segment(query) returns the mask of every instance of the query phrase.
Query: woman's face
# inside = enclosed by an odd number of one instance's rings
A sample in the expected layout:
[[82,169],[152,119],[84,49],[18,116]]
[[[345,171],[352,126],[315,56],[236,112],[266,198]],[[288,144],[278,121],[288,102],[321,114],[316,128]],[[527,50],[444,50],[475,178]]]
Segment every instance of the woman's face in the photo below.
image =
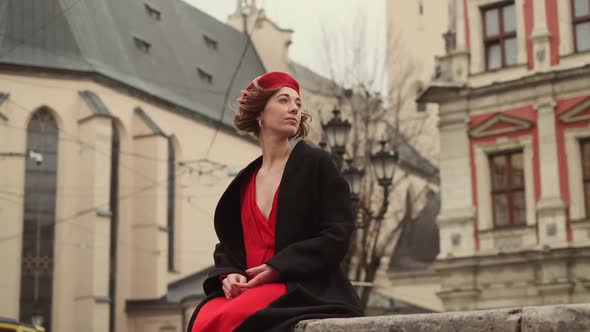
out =
[[273,134],[283,136],[289,138],[296,135],[301,121],[301,99],[294,89],[287,87],[283,87],[276,93],[270,97],[263,111],[258,118],[262,122],[261,135]]

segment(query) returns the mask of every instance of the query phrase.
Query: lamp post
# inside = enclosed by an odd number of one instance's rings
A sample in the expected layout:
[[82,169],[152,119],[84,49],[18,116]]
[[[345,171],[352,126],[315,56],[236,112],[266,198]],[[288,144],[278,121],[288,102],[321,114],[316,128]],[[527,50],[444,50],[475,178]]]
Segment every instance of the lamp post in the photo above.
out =
[[[353,251],[359,250],[360,260],[356,267],[353,285],[360,287],[361,297],[361,302],[364,306],[368,301],[369,295],[373,287],[373,283],[380,260],[378,246],[383,221],[389,205],[389,195],[393,180],[396,165],[398,161],[398,155],[395,150],[387,148],[387,140],[383,139],[379,142],[380,147],[376,153],[370,155],[369,159],[379,186],[382,187],[383,193],[380,207],[377,212],[373,212],[370,204],[362,201],[360,196],[365,173],[365,167],[356,167],[352,159],[345,160],[347,165],[343,168],[343,157],[346,152],[346,145],[351,126],[348,120],[342,120],[340,110],[334,109],[332,118],[322,126],[324,133],[320,146],[324,149],[328,146],[338,167],[349,184],[357,234],[360,243],[353,241],[351,245],[351,249],[343,262],[343,266],[347,271],[350,267]],[[365,280],[360,280],[363,274]]]
[[357,168],[354,164],[354,159],[346,159],[347,167],[341,172],[349,184],[351,192],[351,198],[354,203],[358,202],[360,198],[360,193],[363,179],[365,172],[364,168]]

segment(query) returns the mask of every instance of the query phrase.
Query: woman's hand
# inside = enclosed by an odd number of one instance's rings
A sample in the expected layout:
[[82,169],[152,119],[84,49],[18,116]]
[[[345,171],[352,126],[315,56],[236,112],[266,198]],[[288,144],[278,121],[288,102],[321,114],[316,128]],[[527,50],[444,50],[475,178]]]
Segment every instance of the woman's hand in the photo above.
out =
[[252,279],[244,285],[240,286],[245,289],[252,288],[268,283],[271,283],[279,279],[279,273],[273,268],[266,264],[262,264],[262,265],[246,270],[246,274]]
[[235,274],[229,274],[222,282],[222,288],[226,298],[228,299],[232,299],[240,295],[243,291],[242,287],[246,284],[247,278],[243,275],[233,273]]

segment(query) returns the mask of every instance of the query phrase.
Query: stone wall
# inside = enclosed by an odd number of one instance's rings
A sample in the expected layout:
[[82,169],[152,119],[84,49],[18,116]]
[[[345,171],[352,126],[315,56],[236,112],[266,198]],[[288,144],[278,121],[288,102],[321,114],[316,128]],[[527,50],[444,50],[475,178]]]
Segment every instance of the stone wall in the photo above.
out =
[[590,304],[573,304],[499,309],[478,311],[456,312],[432,314],[382,316],[344,319],[331,319],[302,321],[296,325],[293,332],[354,332],[365,331],[378,332],[382,331],[387,332],[477,332],[481,331],[514,332],[577,332],[590,331]]

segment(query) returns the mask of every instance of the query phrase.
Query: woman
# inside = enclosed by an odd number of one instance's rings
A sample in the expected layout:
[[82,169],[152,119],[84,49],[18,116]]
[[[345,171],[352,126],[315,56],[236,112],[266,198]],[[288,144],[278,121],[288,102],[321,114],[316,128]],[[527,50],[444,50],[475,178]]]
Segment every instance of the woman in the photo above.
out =
[[296,322],[302,319],[362,316],[357,295],[338,265],[346,252],[353,227],[353,220],[348,184],[339,173],[328,154],[301,141],[292,147],[289,143],[290,139],[306,137],[310,116],[302,113],[298,82],[288,74],[280,72],[270,72],[253,80],[241,94],[234,122],[240,132],[257,136],[263,154],[239,173],[226,190],[218,202],[214,219],[215,228],[219,241],[214,250],[215,267],[209,274],[203,285],[207,297],[193,313],[187,332],[216,331],[289,331]]

